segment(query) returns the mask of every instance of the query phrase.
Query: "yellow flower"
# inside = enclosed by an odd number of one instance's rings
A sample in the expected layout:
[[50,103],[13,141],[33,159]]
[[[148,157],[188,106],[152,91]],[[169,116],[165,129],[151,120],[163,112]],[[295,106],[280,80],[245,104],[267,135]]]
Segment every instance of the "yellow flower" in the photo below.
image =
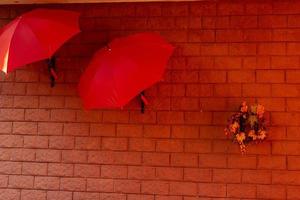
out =
[[236,139],[240,144],[244,142],[242,141],[244,141],[246,137],[244,132],[240,132],[239,134],[236,134]]
[[263,106],[260,104],[258,104],[257,107],[257,112],[258,118],[262,118],[264,114],[265,110],[264,106]]

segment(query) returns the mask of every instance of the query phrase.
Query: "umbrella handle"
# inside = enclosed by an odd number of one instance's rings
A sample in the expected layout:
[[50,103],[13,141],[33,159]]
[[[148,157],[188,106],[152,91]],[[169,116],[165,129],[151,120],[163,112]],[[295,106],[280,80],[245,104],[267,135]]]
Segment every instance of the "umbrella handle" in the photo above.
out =
[[55,86],[55,79],[56,81],[58,77],[56,71],[56,59],[57,58],[53,57],[49,59],[48,62],[48,70],[50,74],[50,86],[53,87]]
[[145,96],[144,97],[144,92],[143,90],[140,94],[141,106],[141,113],[144,113],[145,111],[145,105],[148,105],[149,103]]

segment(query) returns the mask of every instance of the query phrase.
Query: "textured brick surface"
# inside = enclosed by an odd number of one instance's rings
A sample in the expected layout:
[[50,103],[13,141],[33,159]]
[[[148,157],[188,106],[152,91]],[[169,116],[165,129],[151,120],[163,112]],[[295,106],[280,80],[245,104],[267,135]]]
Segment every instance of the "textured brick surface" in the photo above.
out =
[[[229,1],[220,1],[169,3],[132,3],[60,5],[59,7],[81,12],[80,25],[83,31],[66,43],[57,53],[57,63],[59,78],[56,87],[50,88],[45,62],[35,63],[7,75],[0,74],[0,200],[176,200],[299,199],[300,183],[300,66],[300,2],[286,0],[266,1]],[[121,110],[105,110],[87,111],[83,110],[76,88],[80,75],[95,51],[116,37],[143,31],[154,31],[160,33],[176,47],[163,80],[145,91],[150,103],[144,115],[139,112],[139,102],[136,98]],[[222,131],[227,119],[243,100],[262,103],[266,106],[270,135],[268,141],[250,148],[245,156],[240,155],[238,147],[227,140]],[[0,27],[21,13],[39,6],[28,5],[24,6],[0,6]],[[56,4],[42,7],[57,8]]]

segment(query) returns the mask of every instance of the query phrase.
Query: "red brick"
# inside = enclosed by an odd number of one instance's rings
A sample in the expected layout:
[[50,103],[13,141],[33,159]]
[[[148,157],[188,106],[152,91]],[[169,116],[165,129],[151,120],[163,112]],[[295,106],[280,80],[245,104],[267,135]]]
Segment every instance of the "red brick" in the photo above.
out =
[[258,54],[261,55],[282,55],[286,54],[287,48],[285,43],[262,43],[258,45]]
[[[44,122],[46,123],[42,122],[44,123],[38,123],[38,131],[39,135],[62,135],[63,131],[63,124],[61,123],[52,123]],[[33,124],[29,127],[34,127],[34,124]],[[25,132],[27,132],[27,126],[26,127]],[[28,129],[31,130],[31,129],[32,128]],[[29,124],[25,124],[27,125],[28,125]]]
[[299,199],[299,193],[300,189],[299,191],[299,186],[288,186],[286,190],[287,190],[287,199]]
[[135,138],[129,140],[129,150],[138,151],[155,151],[155,140],[153,139],[136,138]]
[[239,29],[235,30],[216,30],[216,42],[240,42],[244,41],[244,32],[242,30],[238,30]]
[[207,140],[197,141],[198,140],[195,140],[191,141],[187,141],[185,142],[184,151],[190,153],[208,153],[212,151],[212,146],[211,141]]
[[142,4],[137,4],[136,7],[136,16],[160,16],[161,14],[161,8],[160,4],[150,4],[152,5],[146,4],[148,5]]
[[228,82],[233,83],[247,83],[251,82],[250,83],[255,81],[255,72],[253,71],[240,71],[234,70],[236,71],[228,71]]
[[89,135],[89,124],[81,123],[65,123],[64,126],[64,135],[82,136],[86,136]]
[[36,161],[45,162],[59,162],[61,159],[61,152],[58,150],[57,150],[40,149],[36,150]]
[[49,148],[56,149],[73,149],[74,147],[75,141],[74,137],[66,136],[52,136],[50,137],[49,138]]
[[[60,191],[47,191],[47,200],[72,200],[72,192]],[[74,197],[75,199],[75,196]]]
[[157,117],[158,123],[163,124],[179,124],[183,123],[184,119],[184,113],[182,112],[163,111],[157,113]]
[[216,38],[215,33],[215,31],[211,30],[200,30],[202,31],[196,30],[190,30],[188,36],[189,42],[215,42]]
[[256,73],[256,81],[260,83],[281,83],[285,81],[285,74],[283,70],[257,70]]
[[75,111],[73,110],[54,109],[52,110],[51,111],[51,120],[54,121],[70,122],[75,121]]
[[24,136],[24,147],[27,148],[48,148],[48,137],[46,136]]
[[199,78],[198,78],[199,76],[197,71],[172,71],[172,82],[179,83],[193,83],[198,82]]
[[90,131],[90,135],[93,136],[114,136],[116,133],[116,128],[114,124],[91,124]]
[[40,200],[46,200],[47,193],[45,192],[47,191],[37,190],[22,190],[21,193],[21,199],[24,200],[33,200],[31,199]]
[[297,113],[278,112],[277,112],[271,114],[271,124],[274,125],[280,125],[291,126],[295,126],[299,125],[300,115]]
[[47,163],[37,163],[23,162],[22,167],[22,174],[27,175],[47,175]]
[[244,97],[270,97],[271,95],[271,86],[268,84],[244,84],[242,87],[242,93]]
[[226,183],[240,183],[241,181],[241,176],[242,174],[240,169],[213,169],[213,182]]
[[14,97],[12,96],[1,96],[0,99],[1,100],[0,104],[1,108],[6,108],[13,107],[14,103]]
[[299,78],[298,78],[300,74],[300,71],[298,70],[287,70],[286,73],[286,82],[289,83],[300,83]]
[[240,84],[235,84],[231,83],[233,84],[216,84],[215,87],[215,95],[221,97],[240,97],[241,95],[242,89]]
[[[190,69],[200,69],[198,68],[205,69],[210,69],[214,67],[214,61],[213,57],[212,57],[206,56],[208,57],[188,57],[186,58],[187,62],[186,67]],[[198,80],[194,77],[195,79],[193,80],[194,82]]]
[[125,194],[111,193],[100,193],[100,200],[108,199],[115,200],[127,200],[126,197],[126,195]]
[[58,190],[59,188],[59,178],[57,177],[35,177],[34,182],[34,188],[39,189],[54,190]]
[[228,184],[227,187],[227,197],[231,197],[248,198],[255,198],[256,196],[256,186],[254,185],[249,185],[245,184],[241,185],[237,184]]
[[81,122],[101,122],[102,118],[102,113],[98,111],[77,111],[76,114],[76,121]]
[[102,166],[101,167],[101,177],[106,178],[127,178],[127,167],[125,166],[118,166],[108,165],[104,165]]
[[87,179],[87,191],[91,191],[104,192],[113,192],[114,188],[114,180],[112,179]]
[[90,165],[80,164],[76,164],[74,168],[74,176],[83,177],[99,177],[100,175],[100,167],[97,165]]
[[30,188],[33,188],[34,177],[32,176],[26,176],[16,175],[12,175],[10,176],[9,177],[9,182],[8,187],[13,188],[28,188],[26,189]]
[[257,28],[258,24],[258,20],[256,16],[231,16],[230,19],[230,27],[234,28],[239,27],[240,29],[245,28]]
[[79,200],[84,199],[89,200],[96,199],[100,199],[100,195],[99,193],[83,192],[74,192],[73,199],[72,199],[72,195],[71,198],[72,200]]
[[143,153],[143,163],[148,165],[155,166],[168,166],[170,163],[170,155],[167,153]]
[[170,194],[175,195],[197,195],[198,190],[197,183],[187,182],[181,183],[183,182],[171,182],[170,185]]
[[286,157],[284,156],[259,156],[258,159],[258,169],[286,169]]
[[207,169],[191,168],[185,168],[184,171],[184,180],[193,181],[198,181],[200,180],[202,182],[210,182],[212,179],[212,171],[211,169]]
[[121,150],[119,151],[123,150],[123,151],[127,150],[127,148],[128,142],[126,138],[103,138],[102,141],[102,146],[101,148],[105,150]]
[[19,199],[20,197],[20,190],[14,189],[0,189],[0,199],[6,200],[10,200]]
[[50,119],[50,111],[45,109],[26,109],[25,112],[25,119],[29,121],[49,121]]
[[272,68],[277,69],[297,69],[299,65],[299,57],[295,56],[273,56],[271,59],[271,64]]
[[274,14],[298,14],[300,9],[298,5],[295,4],[295,5],[291,7],[290,4],[290,2],[275,2],[273,5],[273,10]]
[[115,192],[128,193],[139,193],[141,189],[141,185],[140,181],[132,180],[114,180],[114,190]]
[[154,179],[156,178],[155,169],[154,167],[142,166],[128,166],[128,178],[133,179],[147,180],[148,179]]
[[80,191],[84,191],[86,188],[86,180],[83,178],[61,178],[60,181],[60,189],[63,190]]
[[270,199],[284,199],[286,194],[286,191],[285,186],[275,185],[258,185],[257,188],[257,198]]
[[[155,112],[148,110],[147,111],[147,112],[142,115],[141,116],[140,111],[131,111],[130,114],[130,123],[135,123],[148,124],[152,124],[156,122],[156,112]],[[150,103],[150,104],[154,106],[154,104]]]
[[248,14],[261,14],[259,13],[271,14],[272,12],[272,5],[268,2],[252,2],[254,3],[250,2],[246,2],[248,3],[245,6],[245,13]]
[[128,123],[129,119],[129,112],[125,111],[104,111],[103,114],[103,122],[121,123]]
[[183,180],[183,169],[179,168],[160,167],[156,168],[156,177],[161,180]]
[[242,55],[247,56],[256,55],[257,53],[257,46],[256,44],[246,43],[239,43],[235,44],[231,44],[229,47],[229,54],[232,55]]
[[287,16],[281,15],[268,15],[264,16],[259,16],[258,20],[259,22],[259,27],[264,28],[282,28],[287,27]]
[[168,182],[160,181],[142,181],[141,190],[142,193],[147,194],[168,194],[169,192],[169,184]]
[[265,184],[271,184],[271,172],[269,171],[263,170],[243,170],[242,175],[242,182],[245,183]]
[[172,138],[198,138],[199,136],[199,128],[196,126],[172,126]]
[[1,109],[0,112],[0,121],[15,121],[24,120],[24,109]]
[[295,185],[298,185],[300,181],[300,174],[299,172],[289,171],[272,171],[272,183],[275,184]]
[[[97,152],[99,151],[89,151],[88,154],[88,163],[105,164],[113,164],[114,162],[114,156],[115,156],[113,152],[105,151]],[[86,156],[87,152],[83,151],[79,152],[75,152],[72,154],[75,154],[73,159],[68,162],[86,162]],[[67,157],[67,153],[66,155],[66,159],[70,159]]]
[[72,176],[73,174],[73,165],[71,164],[63,164],[53,163],[49,163],[48,166],[48,175],[53,176]]
[[38,107],[38,103],[39,101],[38,97],[32,96],[14,96],[14,107],[17,108],[36,108]]
[[196,16],[200,16],[205,15],[203,16],[212,15],[216,15],[216,3],[206,2],[195,2],[197,3],[193,3],[191,7],[190,5],[191,15]]
[[210,124],[212,121],[212,113],[210,112],[185,112],[185,120],[186,124],[202,124],[200,125],[206,124]]
[[86,150],[95,150],[100,149],[101,143],[101,142],[100,138],[96,137],[76,137],[75,140],[75,149]]
[[[16,134],[18,134],[33,135],[37,134],[37,123],[31,122],[14,122],[13,125],[13,133]],[[0,122],[3,123],[4,126],[4,122]]]
[[217,14],[220,15],[237,15],[244,14],[244,4],[230,2],[230,3],[224,2],[226,3],[222,3],[218,4],[217,10]]
[[255,169],[256,167],[257,160],[255,156],[247,156],[243,155],[245,156],[232,156],[228,157],[228,167],[231,168],[249,169]]
[[195,154],[179,153],[175,153],[171,154],[171,165],[173,166],[190,167],[194,167],[198,166],[198,156]]
[[182,141],[176,140],[158,140],[156,144],[156,151],[161,152],[181,152],[183,151],[183,147],[184,143]]
[[121,137],[140,137],[142,134],[142,126],[136,125],[118,125],[117,128],[117,135]]
[[26,84],[24,83],[14,83],[16,82],[12,83],[4,82],[5,83],[1,83],[2,87],[1,90],[1,94],[8,95],[25,95],[26,91]]
[[23,145],[23,136],[13,135],[0,135],[0,147],[22,147]]
[[171,103],[171,109],[174,110],[179,110],[177,111],[184,110],[198,110],[199,108],[199,100],[196,98],[188,98],[180,97],[178,98],[172,98]]
[[154,126],[150,125],[152,126],[145,126],[144,129],[144,133],[145,137],[163,138],[169,138],[170,136],[170,131],[171,131],[169,126],[160,126],[152,125]]
[[226,184],[207,183],[199,183],[198,186],[198,192],[199,196],[210,197],[226,197]]
[[273,34],[272,30],[266,29],[250,29],[244,32],[244,41],[251,42],[260,42],[271,41],[273,36]]
[[189,9],[188,5],[184,4],[180,4],[174,3],[173,4],[169,4],[165,5],[163,3],[162,10],[162,16],[187,16],[189,11]]
[[201,47],[201,55],[214,56],[225,56],[229,54],[229,48],[227,44],[220,43],[222,44],[203,44],[199,47]]

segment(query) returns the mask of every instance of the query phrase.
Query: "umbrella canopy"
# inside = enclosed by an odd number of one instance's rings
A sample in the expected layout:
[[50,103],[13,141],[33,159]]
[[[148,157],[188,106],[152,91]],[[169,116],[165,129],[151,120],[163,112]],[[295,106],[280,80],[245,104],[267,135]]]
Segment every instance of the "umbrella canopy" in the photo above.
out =
[[5,73],[10,72],[17,68],[33,62],[49,58],[62,46],[65,41],[69,39],[80,31],[78,22],[80,13],[71,11],[47,9],[36,9],[24,14],[11,22],[0,31],[0,64],[1,70],[5,72]]
[[167,43],[160,35],[152,33],[141,33],[130,36],[119,38],[112,41],[107,47],[103,48],[96,52],[91,62],[81,77],[79,85],[79,93],[83,101],[83,104],[86,109],[103,108],[113,108],[122,107],[130,101],[131,99],[156,82],[161,80],[169,58],[173,51],[174,47]]

